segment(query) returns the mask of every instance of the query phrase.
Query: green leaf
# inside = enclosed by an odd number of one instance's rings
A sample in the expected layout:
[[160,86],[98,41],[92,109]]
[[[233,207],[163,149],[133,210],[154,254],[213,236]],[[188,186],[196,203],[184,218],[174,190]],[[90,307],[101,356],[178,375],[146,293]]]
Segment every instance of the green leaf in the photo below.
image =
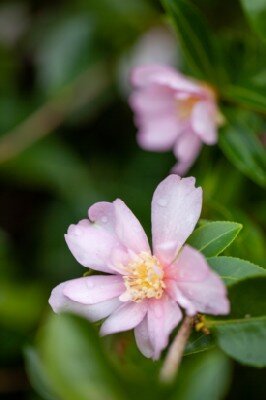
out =
[[265,300],[266,284],[266,277],[261,277],[244,280],[234,285],[229,288],[229,298],[231,306],[231,312],[229,316],[223,319],[219,319],[208,321],[209,327],[214,327],[217,334],[218,344],[227,354],[244,364],[261,367],[266,365],[266,351],[265,347],[266,331],[266,304]]
[[265,87],[262,87],[249,84],[238,84],[234,85],[227,86],[221,91],[226,99],[234,102],[251,110],[258,112],[266,113],[266,104],[265,91]]
[[266,276],[266,270],[256,265],[244,260],[238,258],[221,256],[222,257],[213,257],[208,259],[208,263],[212,269],[218,273],[222,278],[228,287],[229,286],[247,278],[259,276]]
[[190,356],[197,353],[203,352],[215,346],[213,335],[210,334],[206,335],[205,333],[193,331],[191,334],[186,347],[184,354],[186,356]]
[[193,247],[197,249],[203,253],[207,257],[211,257],[216,256],[226,249],[233,241],[235,239],[242,228],[242,225],[234,222],[226,221],[217,221],[213,222],[210,222],[196,229],[189,238],[188,243]]
[[257,367],[266,367],[266,317],[264,317],[259,319],[250,321],[248,320],[243,320],[240,322],[231,323],[226,325],[217,326],[218,338],[218,343],[223,351],[241,363]]
[[182,49],[185,59],[193,74],[200,79],[207,79],[213,82],[217,81],[217,73],[214,68],[216,63],[217,65],[214,47],[211,41],[211,34],[207,28],[207,23],[202,16],[197,8],[187,0],[162,0],[166,10],[173,19],[178,35],[178,39]]
[[171,400],[219,400],[225,397],[230,381],[231,369],[230,361],[224,354],[216,349],[202,354],[187,358],[182,362],[180,373],[176,382],[176,387],[174,395],[171,396]]
[[52,385],[53,389],[59,397],[65,400],[121,400],[126,398],[122,395],[121,382],[116,376],[108,360],[105,356],[100,344],[98,336],[89,322],[75,316],[62,314],[61,316],[52,315],[45,327],[40,338],[40,351],[41,359],[48,377]]
[[31,347],[27,347],[24,351],[26,365],[26,369],[30,382],[32,386],[40,395],[43,399],[48,400],[54,400],[58,398],[52,392],[51,388],[51,384],[45,372],[39,356],[37,352]]
[[251,128],[245,124],[231,119],[228,124],[223,128],[219,137],[219,143],[223,151],[228,158],[234,165],[237,168],[244,174],[258,184],[264,187],[266,186],[266,154],[262,144],[255,135]]
[[266,2],[263,0],[241,0],[241,3],[243,8],[252,27],[257,34],[261,36],[262,39],[266,40],[266,26],[265,22],[266,18]]

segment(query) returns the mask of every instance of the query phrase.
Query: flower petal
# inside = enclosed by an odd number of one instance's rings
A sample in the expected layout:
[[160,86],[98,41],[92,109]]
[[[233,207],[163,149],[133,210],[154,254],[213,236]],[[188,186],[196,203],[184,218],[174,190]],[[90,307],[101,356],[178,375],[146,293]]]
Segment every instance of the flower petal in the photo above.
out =
[[145,316],[147,312],[147,302],[143,301],[138,303],[136,302],[128,302],[121,305],[110,317],[106,319],[101,328],[101,335],[105,335],[129,330],[136,327],[142,321]]
[[143,251],[151,253],[147,237],[139,221],[122,200],[118,199],[112,203],[106,202],[99,202],[90,207],[89,212],[89,218],[98,225],[107,230],[114,236],[115,236],[125,249],[130,250],[138,254]]
[[112,258],[114,249],[120,246],[119,245],[117,238],[97,224],[93,224],[88,220],[82,220],[76,225],[71,225],[68,230],[67,234],[65,235],[65,239],[69,248],[73,255],[81,265],[92,268],[96,270],[109,273],[113,273],[112,264]]
[[174,149],[175,154],[178,159],[178,163],[174,167],[172,171],[182,176],[185,175],[188,170],[192,165],[197,157],[200,151],[202,144],[201,139],[195,134],[191,132],[184,132],[179,136]]
[[202,141],[208,144],[215,144],[217,141],[217,112],[216,107],[213,102],[207,101],[201,101],[196,103],[192,111],[191,120],[192,127],[196,134],[198,134]]
[[122,277],[118,275],[112,275],[108,276],[100,275],[92,275],[94,276],[84,277],[80,278],[71,280],[67,282],[63,290],[63,294],[71,300],[85,304],[92,304],[111,299],[119,296],[125,289],[124,281]]
[[139,120],[137,124],[139,128],[139,132],[137,138],[139,144],[142,148],[153,151],[165,151],[169,150],[173,147],[178,136],[180,132],[178,121],[175,114],[171,110],[166,113],[155,116],[147,116]]
[[133,86],[140,87],[146,87],[151,84],[155,84],[164,85],[176,90],[187,93],[201,95],[201,94],[205,95],[205,89],[200,85],[192,79],[188,79],[178,72],[173,68],[167,66],[161,65],[147,65],[139,67],[133,69],[131,77],[131,82]]
[[161,352],[167,345],[169,340],[169,336],[172,331],[178,324],[182,317],[181,311],[177,303],[165,295],[165,296],[158,300],[149,300],[148,317],[148,328],[150,343],[152,344],[153,350],[152,359],[157,360],[160,356]]
[[216,315],[223,315],[228,314],[230,310],[230,306],[229,302],[227,298],[227,292],[224,284],[221,279],[217,274],[210,270],[205,280],[198,282],[182,282],[178,283],[178,287],[182,294],[187,300],[191,302],[197,311],[199,312]]
[[88,319],[93,322],[100,320],[107,317],[114,311],[118,308],[121,303],[117,298],[97,303],[98,304],[88,305],[83,304],[71,300],[63,294],[67,281],[59,285],[53,289],[50,297],[49,302],[52,308],[55,313],[66,312],[72,312],[76,314],[80,315]]
[[168,278],[174,279],[179,282],[199,282],[204,281],[209,273],[209,266],[208,266],[205,258],[199,251],[188,245],[185,245],[181,250],[179,255],[176,261],[174,262],[166,269],[165,274]]
[[202,204],[202,188],[195,188],[195,178],[181,178],[176,175],[170,175],[158,185],[154,193],[152,203],[152,225],[153,247],[154,253],[162,263],[170,264],[175,258],[179,250],[185,241],[192,232],[197,222],[201,212]]
[[143,320],[134,330],[135,335],[136,343],[139,349],[144,356],[148,358],[151,358],[153,354],[153,349],[152,345],[150,341],[148,327],[148,320],[146,315]]
[[143,88],[134,91],[130,97],[129,102],[133,110],[140,116],[145,117],[143,116],[153,117],[157,115],[166,113],[170,110],[175,111],[175,105],[173,93],[173,90],[164,86],[151,84],[150,86]]

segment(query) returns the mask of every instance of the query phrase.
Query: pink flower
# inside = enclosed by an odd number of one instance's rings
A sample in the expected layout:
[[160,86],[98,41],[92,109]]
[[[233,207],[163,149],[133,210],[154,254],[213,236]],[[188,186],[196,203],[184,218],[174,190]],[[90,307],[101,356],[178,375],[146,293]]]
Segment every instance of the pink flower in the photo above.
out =
[[178,161],[173,171],[183,176],[194,162],[200,151],[203,142],[209,145],[217,143],[217,127],[222,121],[216,103],[216,97],[214,91],[206,85],[185,77],[171,67],[156,65],[151,65],[134,68],[132,74],[132,84],[136,89],[131,96],[130,103],[135,113],[135,122],[139,130],[138,135],[138,141],[141,147],[148,150],[157,151],[166,151],[172,149]]
[[153,254],[150,248],[147,237],[138,220],[122,201],[118,199],[113,202],[98,202],[90,207],[88,213],[89,219],[84,219],[76,225],[71,225],[65,237],[70,250],[79,263],[84,266],[105,273],[71,280],[61,284],[53,290],[49,302],[55,312],[70,311],[80,314],[92,321],[96,321],[106,318],[101,327],[101,334],[105,335],[134,329],[137,344],[141,352],[147,357],[158,359],[162,350],[167,346],[170,334],[182,318],[181,307],[186,314],[193,316],[198,312],[213,314],[227,314],[229,310],[229,303],[226,296],[226,289],[220,278],[210,269],[204,256],[196,250],[184,243],[193,230],[201,213],[202,201],[202,188],[195,188],[195,178],[182,178],[176,175],[170,175],[156,188],[152,202],[152,234]]

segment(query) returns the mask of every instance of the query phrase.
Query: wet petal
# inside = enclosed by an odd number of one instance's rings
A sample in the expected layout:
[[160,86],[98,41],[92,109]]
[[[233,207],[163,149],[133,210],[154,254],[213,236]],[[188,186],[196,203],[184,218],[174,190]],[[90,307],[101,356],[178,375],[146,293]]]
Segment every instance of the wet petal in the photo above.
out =
[[101,328],[101,334],[105,335],[129,330],[136,327],[142,321],[145,316],[147,312],[147,302],[143,301],[138,303],[136,302],[131,302],[123,303],[110,317],[106,319]]
[[195,178],[181,178],[176,175],[170,175],[160,183],[154,193],[152,203],[152,226],[153,248],[154,253],[162,263],[169,264],[176,258],[178,252],[185,241],[194,229],[200,215],[202,206],[202,188],[195,188]]
[[89,212],[89,217],[91,221],[95,222],[96,225],[109,232],[125,249],[130,250],[138,254],[143,251],[150,252],[150,249],[147,237],[139,221],[122,200],[118,199],[112,203],[106,202],[99,202],[90,207]]
[[52,292],[50,297],[49,302],[54,312],[58,313],[63,312],[72,312],[76,314],[80,315],[88,319],[93,322],[100,320],[107,317],[114,311],[118,308],[121,303],[117,298],[97,303],[92,305],[88,305],[82,304],[78,302],[73,301],[66,297],[63,292],[67,282],[64,282],[54,288]]
[[115,275],[106,276],[102,275],[93,275],[95,276],[84,277],[67,281],[63,291],[64,295],[68,297],[71,300],[85,304],[92,304],[111,299],[119,296],[125,289],[123,278],[121,276]]
[[157,360],[160,356],[161,352],[168,344],[169,336],[172,331],[178,324],[182,317],[181,311],[177,303],[165,295],[161,299],[157,300],[149,300],[148,319],[148,326],[149,336],[150,342],[153,348],[152,359]]

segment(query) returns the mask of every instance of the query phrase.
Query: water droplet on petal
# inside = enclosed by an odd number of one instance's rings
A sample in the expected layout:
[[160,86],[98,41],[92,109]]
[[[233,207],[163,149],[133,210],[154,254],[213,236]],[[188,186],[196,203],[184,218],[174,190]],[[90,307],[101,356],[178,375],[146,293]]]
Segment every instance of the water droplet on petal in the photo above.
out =
[[108,218],[105,216],[104,215],[101,219],[101,222],[105,224],[106,223],[108,222]]
[[158,205],[162,207],[165,207],[167,205],[168,201],[168,199],[166,198],[159,198],[157,201]]

